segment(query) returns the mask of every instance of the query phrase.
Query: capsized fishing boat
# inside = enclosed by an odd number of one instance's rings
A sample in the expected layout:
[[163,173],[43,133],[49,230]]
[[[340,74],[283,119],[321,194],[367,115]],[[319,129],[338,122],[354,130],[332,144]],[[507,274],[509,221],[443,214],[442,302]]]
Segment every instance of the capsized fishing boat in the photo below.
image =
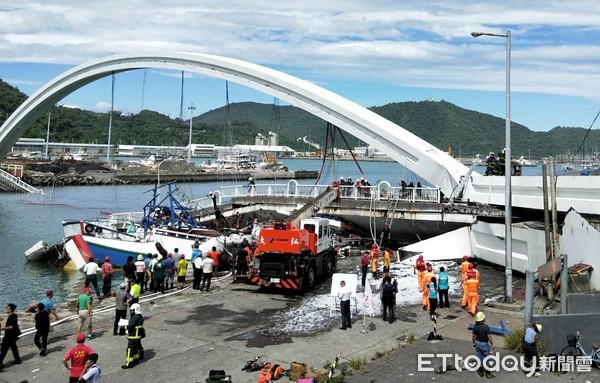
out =
[[[63,229],[66,237],[73,238],[78,252],[77,258],[82,257],[85,262],[92,255],[97,262],[102,262],[105,257],[110,257],[111,263],[116,266],[123,266],[127,261],[128,256],[133,256],[135,260],[138,254],[160,253],[164,256],[178,249],[180,254],[184,254],[186,259],[191,259],[192,248],[195,242],[199,243],[199,248],[204,254],[215,247],[221,252],[227,243],[241,243],[243,236],[236,234],[225,236],[216,231],[204,228],[192,215],[192,209],[185,206],[179,202],[174,194],[176,189],[173,182],[154,187],[152,199],[146,204],[142,213],[118,213],[99,220],[63,220]],[[162,188],[166,188],[166,193],[160,194]]]
[[46,253],[49,247],[47,243],[43,241],[39,241],[24,252],[25,258],[29,261],[39,261],[44,259]]

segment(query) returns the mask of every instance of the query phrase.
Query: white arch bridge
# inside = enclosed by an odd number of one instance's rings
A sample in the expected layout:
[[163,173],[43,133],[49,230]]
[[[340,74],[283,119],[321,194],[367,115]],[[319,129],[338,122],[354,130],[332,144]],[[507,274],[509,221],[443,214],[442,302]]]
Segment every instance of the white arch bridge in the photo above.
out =
[[[51,107],[69,94],[85,85],[112,74],[146,68],[161,68],[194,72],[239,83],[271,95],[303,109],[337,126],[363,141],[380,149],[392,158],[440,189],[447,196],[451,195],[468,172],[468,168],[435,147],[390,121],[351,101],[314,84],[275,70],[247,62],[219,56],[190,53],[140,53],[115,55],[85,63],[70,70],[50,81],[25,101],[6,121],[0,128],[0,159],[4,158],[11,147],[26,130],[32,124]],[[564,176],[558,179],[557,205],[560,212],[573,208],[582,213],[600,214],[600,177],[586,177]],[[477,173],[470,173],[462,195],[463,199],[504,206],[504,177],[495,176],[485,177]],[[512,177],[513,206],[539,209],[543,208],[541,177]]]

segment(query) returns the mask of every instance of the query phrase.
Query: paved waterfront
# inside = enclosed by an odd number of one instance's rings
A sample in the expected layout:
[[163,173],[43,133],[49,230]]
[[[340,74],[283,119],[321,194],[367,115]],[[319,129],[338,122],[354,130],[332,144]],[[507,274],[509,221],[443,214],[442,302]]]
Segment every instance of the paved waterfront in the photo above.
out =
[[[302,297],[257,293],[255,286],[235,285],[226,280],[214,283],[209,293],[190,290],[157,299],[151,298],[142,303],[148,337],[143,340],[146,359],[134,369],[122,370],[127,342],[125,338],[112,335],[113,310],[94,316],[96,338],[85,342],[101,355],[99,363],[102,369],[102,382],[144,381],[169,382],[204,382],[210,369],[222,369],[232,376],[232,382],[256,382],[258,373],[240,371],[246,361],[255,356],[265,355],[264,359],[289,367],[292,361],[306,362],[312,368],[321,368],[341,351],[342,361],[365,359],[370,363],[363,369],[347,379],[348,382],[397,382],[433,380],[440,382],[477,381],[481,379],[476,373],[453,371],[443,374],[416,371],[417,353],[442,352],[455,352],[464,356],[473,352],[467,326],[473,319],[455,305],[451,310],[440,309],[439,333],[444,336],[444,341],[435,343],[424,341],[432,326],[427,314],[419,307],[399,308],[398,313],[399,320],[392,324],[382,321],[380,317],[366,318],[367,334],[360,333],[363,321],[356,317],[352,329],[344,331],[338,329],[340,321],[338,313],[333,317],[329,317],[329,307],[315,309],[305,304],[319,292],[329,291],[329,283],[325,282],[318,291]],[[9,365],[13,358],[10,352],[5,361],[6,367],[0,374],[0,382],[67,382],[68,371],[62,366],[61,360],[67,350],[75,344],[75,321],[58,325],[55,332],[51,334],[47,357],[39,357],[31,336],[23,337],[19,342],[23,363],[16,366]],[[522,326],[522,314],[486,308],[489,325],[497,325],[502,318],[509,328]],[[503,275],[492,269],[481,268],[486,294],[495,294]],[[593,381],[599,378],[597,370],[585,375],[567,374],[557,377],[547,374],[542,381]],[[498,373],[496,381],[513,382],[525,379],[521,372]],[[342,271],[349,270],[358,259],[340,261]],[[416,337],[416,343],[403,347],[405,338],[409,333]],[[501,354],[502,340],[496,337],[496,343]],[[306,331],[307,320],[311,322],[313,330]],[[284,314],[298,313],[293,320]],[[101,305],[110,305],[109,299]]]

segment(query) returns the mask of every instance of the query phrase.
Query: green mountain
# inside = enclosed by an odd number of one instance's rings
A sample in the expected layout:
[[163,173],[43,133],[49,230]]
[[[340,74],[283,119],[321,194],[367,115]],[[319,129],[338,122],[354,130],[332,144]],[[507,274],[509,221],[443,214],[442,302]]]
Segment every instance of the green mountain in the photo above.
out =
[[[479,154],[485,155],[491,151],[498,152],[504,147],[505,122],[503,118],[464,109],[448,102],[424,101],[393,103],[370,109],[445,151],[450,148],[456,156],[469,157]],[[306,137],[310,141],[324,145],[327,122],[297,107],[249,102],[231,104],[205,113],[194,118],[193,129],[193,142],[221,145],[240,144],[253,144],[255,136],[260,133],[266,136],[270,130],[280,135],[280,144],[289,146],[297,150],[307,150],[306,144],[298,142],[299,138]],[[173,119],[157,112],[145,110],[137,114],[127,115],[117,111],[113,112],[111,142],[118,144],[137,144],[186,146],[189,139],[189,120]],[[571,127],[556,127],[548,132],[534,132],[519,124],[512,123],[512,145],[513,157],[526,156],[537,158],[567,154],[597,152],[600,144],[600,131],[590,130],[585,142],[585,148],[580,147],[588,129]],[[62,107],[58,106],[51,109],[51,142],[67,142],[106,143],[108,134],[109,114]],[[28,97],[0,79],[0,124]],[[30,127],[23,137],[46,138],[47,114]],[[337,133],[331,139],[336,147],[346,147]],[[356,138],[344,133],[351,147],[361,144]]]

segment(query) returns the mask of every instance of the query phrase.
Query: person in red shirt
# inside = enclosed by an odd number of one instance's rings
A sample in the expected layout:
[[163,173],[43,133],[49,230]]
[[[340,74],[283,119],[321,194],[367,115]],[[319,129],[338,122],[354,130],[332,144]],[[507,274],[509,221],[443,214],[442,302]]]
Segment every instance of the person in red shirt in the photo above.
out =
[[364,251],[361,257],[361,263],[362,281],[362,285],[363,289],[365,287],[366,279],[367,274],[369,265],[369,251]]
[[[85,339],[85,334],[81,333],[77,335],[77,345],[71,348],[65,355],[63,359],[63,363],[65,367],[69,370],[69,383],[77,383],[81,374],[85,368],[85,365],[89,355],[95,352],[89,346],[84,345]],[[70,366],[68,365],[70,360]]]
[[103,282],[103,294],[105,298],[109,297],[111,293],[111,288],[113,272],[113,266],[110,262],[110,258],[107,256],[105,258],[101,268],[102,272]]
[[212,249],[207,255],[209,257],[214,261],[213,269],[213,273],[215,273],[218,271],[219,267],[219,261],[221,254],[216,248],[217,247],[213,246]]

